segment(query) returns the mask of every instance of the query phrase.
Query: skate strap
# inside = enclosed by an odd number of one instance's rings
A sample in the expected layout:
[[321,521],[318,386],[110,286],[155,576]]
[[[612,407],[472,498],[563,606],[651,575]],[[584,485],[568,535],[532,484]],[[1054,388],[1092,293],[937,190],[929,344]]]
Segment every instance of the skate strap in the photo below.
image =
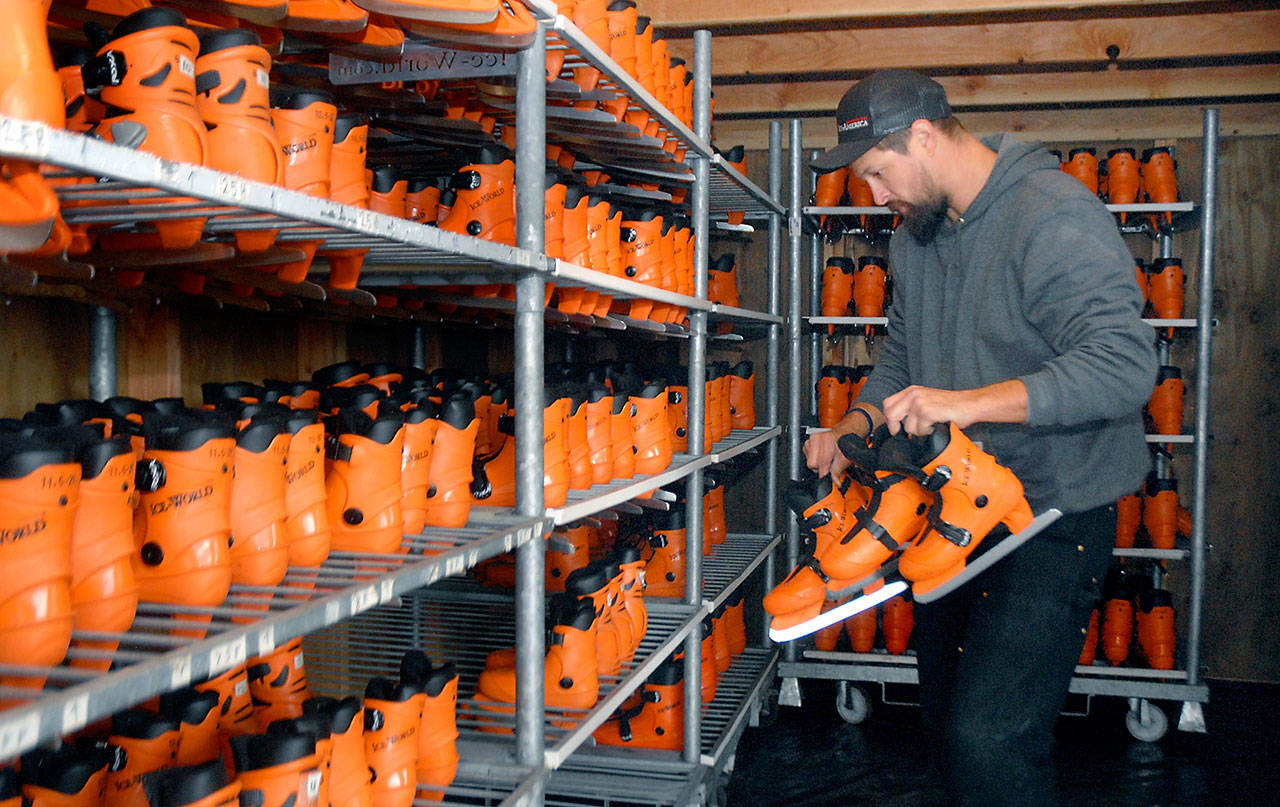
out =
[[936,496],[927,513],[927,519],[931,527],[941,536],[961,548],[968,546],[972,540],[972,533],[968,530],[957,526],[946,521],[941,518],[941,511],[943,504],[942,496]]
[[103,88],[122,85],[127,69],[127,64],[124,52],[113,50],[108,50],[103,53],[91,59],[80,67],[86,94],[96,97]]
[[800,562],[800,566],[807,566],[815,572],[822,580],[824,584],[829,582],[830,578],[823,571],[819,562],[816,557],[810,554]]
[[[882,492],[893,484],[906,478],[898,473],[881,478],[872,488],[872,495],[868,502],[856,512],[854,524],[841,540],[841,544],[847,544],[853,536],[864,530],[884,546],[891,551],[899,550],[899,544],[890,533],[874,520],[874,515],[878,510],[882,497]],[[885,480],[893,480],[886,485],[880,483]]]
[[350,462],[352,455],[352,447],[339,441],[335,435],[326,435],[325,440],[325,454],[327,458],[341,462]]

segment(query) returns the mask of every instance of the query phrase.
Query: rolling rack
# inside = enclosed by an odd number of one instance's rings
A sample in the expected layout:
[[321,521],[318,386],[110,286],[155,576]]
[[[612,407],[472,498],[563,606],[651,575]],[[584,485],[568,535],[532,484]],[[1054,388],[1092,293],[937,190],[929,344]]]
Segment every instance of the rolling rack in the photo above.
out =
[[[634,802],[679,805],[716,801],[743,726],[757,717],[778,660],[775,649],[751,646],[735,660],[709,709],[686,709],[684,753],[620,753],[592,747],[591,734],[668,655],[684,648],[686,703],[700,703],[700,623],[755,573],[773,585],[773,555],[782,542],[776,528],[781,332],[781,129],[772,126],[768,193],[721,159],[710,146],[710,34],[695,34],[693,131],[662,106],[546,0],[525,0],[539,22],[539,36],[518,54],[511,119],[516,124],[517,247],[509,247],[137,152],[35,123],[0,117],[0,155],[41,163],[95,181],[62,186],[63,200],[92,201],[92,207],[63,207],[67,222],[124,223],[207,214],[207,232],[225,235],[244,229],[280,229],[282,240],[322,241],[321,249],[369,249],[357,290],[341,291],[325,284],[321,265],[308,283],[272,285],[270,278],[254,278],[258,287],[282,293],[266,302],[216,298],[217,303],[359,321],[440,322],[439,314],[374,307],[375,293],[398,284],[515,283],[515,303],[417,292],[419,299],[500,308],[514,319],[515,401],[540,401],[544,383],[544,336],[549,327],[574,326],[688,340],[689,449],[660,474],[594,487],[551,509],[543,501],[542,419],[538,407],[516,407],[516,509],[475,507],[465,529],[429,529],[408,541],[415,554],[385,555],[334,552],[320,568],[293,568],[278,588],[234,586],[226,604],[204,609],[142,604],[135,624],[127,633],[76,637],[121,642],[109,673],[88,673],[67,667],[41,669],[50,682],[36,698],[0,712],[0,763],[159,694],[211,677],[297,637],[304,637],[315,691],[348,694],[350,682],[393,667],[397,648],[422,647],[458,662],[464,685],[473,684],[485,650],[515,644],[518,700],[507,737],[486,733],[460,699],[460,770],[443,803],[506,805]],[[601,70],[613,87],[652,115],[688,155],[688,168],[669,160],[666,175],[689,184],[695,238],[696,293],[682,296],[543,255],[544,160],[547,142],[564,137],[600,147],[615,133],[559,129],[547,111],[546,48],[568,48]],[[543,697],[545,536],[554,526],[629,504],[639,494],[683,479],[687,485],[688,581],[685,598],[650,598],[651,626],[639,651],[620,676],[603,681],[600,702],[585,714],[546,709]],[[0,261],[0,293],[70,298],[94,306],[89,335],[89,395],[99,400],[117,394],[116,312],[129,306],[93,279],[98,268],[129,265],[125,256],[102,257],[103,264],[10,256]],[[733,433],[702,453],[707,322],[730,321],[745,331],[729,338],[766,338],[769,344],[762,426]],[[732,210],[768,224],[767,312],[708,303],[706,273],[710,228]],[[704,559],[701,551],[703,470],[755,449],[767,454],[765,521],[757,532],[735,533]],[[623,318],[570,318],[545,308],[546,282],[675,304],[689,310],[689,328],[661,328]],[[485,559],[516,552],[515,595],[497,595],[459,577]],[[170,638],[169,629],[194,613],[211,617],[206,639]],[[441,640],[460,633],[482,637],[464,651]],[[423,363],[422,327],[414,327],[410,350],[417,364]],[[634,160],[616,170],[644,171]],[[0,670],[31,675],[31,667]],[[26,689],[0,695],[32,697]]]
[[[1168,730],[1168,717],[1153,701],[1181,702],[1179,730],[1205,732],[1203,704],[1208,701],[1208,687],[1202,682],[1200,664],[1206,553],[1210,547],[1206,530],[1210,374],[1213,321],[1212,308],[1215,250],[1218,109],[1207,108],[1203,115],[1202,201],[1193,203],[1106,205],[1110,211],[1143,214],[1167,212],[1174,214],[1173,227],[1154,232],[1158,258],[1174,256],[1173,233],[1199,227],[1198,307],[1195,318],[1143,320],[1155,328],[1194,329],[1196,351],[1195,416],[1191,434],[1147,434],[1147,442],[1192,447],[1192,527],[1189,541],[1172,549],[1115,548],[1115,557],[1150,559],[1160,577],[1166,562],[1188,563],[1188,615],[1179,634],[1179,669],[1163,670],[1110,666],[1103,661],[1077,666],[1069,691],[1090,700],[1094,695],[1127,698],[1126,727],[1135,739],[1155,742]],[[856,684],[878,685],[883,700],[887,685],[918,684],[915,651],[896,656],[880,651],[864,654],[787,646],[779,666],[781,704],[799,706],[802,700],[800,679],[821,679],[837,681],[836,709],[848,723],[861,723],[871,709],[866,692]],[[790,249],[792,257],[789,343],[791,363],[789,467],[795,479],[802,469],[803,416],[806,411],[801,402],[801,368],[804,364],[801,320],[810,326],[808,365],[810,380],[817,380],[822,363],[821,329],[828,325],[885,326],[887,317],[801,316],[802,296],[807,291],[810,311],[818,311],[824,249],[815,221],[809,222],[810,276],[806,285],[800,275],[803,240],[797,214],[793,214]],[[807,216],[890,215],[886,207],[802,207],[799,188],[806,187],[798,123],[793,121],[791,141],[791,205]],[[787,535],[787,568],[799,562],[799,526],[792,518]],[[1169,340],[1156,341],[1160,364],[1169,364]],[[1169,460],[1157,451],[1155,463],[1158,476],[1165,477]],[[1139,226],[1120,227],[1124,233],[1145,232]],[[809,405],[815,408],[811,384]]]

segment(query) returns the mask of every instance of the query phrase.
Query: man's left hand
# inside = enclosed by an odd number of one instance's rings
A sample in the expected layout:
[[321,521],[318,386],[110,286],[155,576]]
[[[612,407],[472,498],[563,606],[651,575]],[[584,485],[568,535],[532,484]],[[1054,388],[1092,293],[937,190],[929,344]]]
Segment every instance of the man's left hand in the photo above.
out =
[[1026,421],[1027,397],[1025,386],[1019,380],[1011,380],[976,389],[962,390],[948,390],[912,385],[884,399],[883,412],[890,432],[895,434],[902,430],[911,435],[927,435],[937,423],[951,422],[962,429],[978,422],[995,422],[1018,423]]

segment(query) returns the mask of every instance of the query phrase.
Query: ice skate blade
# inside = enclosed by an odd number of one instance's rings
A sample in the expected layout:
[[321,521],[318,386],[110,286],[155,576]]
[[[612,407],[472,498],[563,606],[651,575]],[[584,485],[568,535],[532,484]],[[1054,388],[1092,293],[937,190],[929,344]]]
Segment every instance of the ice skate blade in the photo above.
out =
[[1035,517],[1029,525],[1021,531],[1010,535],[976,558],[971,556],[963,570],[950,579],[926,592],[912,594],[913,599],[920,603],[928,603],[943,597],[966,583],[1006,556],[1047,527],[1061,516],[1061,511],[1056,508],[1050,508]]
[[863,612],[908,590],[908,582],[898,579],[871,593],[863,595],[821,614],[814,618],[790,627],[781,629],[770,628],[769,637],[772,641],[779,642],[791,641],[815,632],[856,614]]

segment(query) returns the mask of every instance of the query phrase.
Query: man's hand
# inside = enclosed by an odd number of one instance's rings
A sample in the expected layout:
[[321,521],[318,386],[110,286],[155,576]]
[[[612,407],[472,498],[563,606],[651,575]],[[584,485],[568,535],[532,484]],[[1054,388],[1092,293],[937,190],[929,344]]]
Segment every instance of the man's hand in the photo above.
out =
[[884,416],[890,432],[896,435],[901,429],[912,435],[927,435],[936,423],[951,422],[962,429],[978,422],[1024,423],[1027,415],[1027,395],[1025,385],[1015,379],[975,389],[965,390],[946,390],[912,385],[884,400]]
[[807,467],[814,471],[820,477],[829,474],[835,475],[841,473],[848,465],[849,461],[838,448],[837,443],[839,434],[832,430],[811,434],[804,443],[803,450]]

